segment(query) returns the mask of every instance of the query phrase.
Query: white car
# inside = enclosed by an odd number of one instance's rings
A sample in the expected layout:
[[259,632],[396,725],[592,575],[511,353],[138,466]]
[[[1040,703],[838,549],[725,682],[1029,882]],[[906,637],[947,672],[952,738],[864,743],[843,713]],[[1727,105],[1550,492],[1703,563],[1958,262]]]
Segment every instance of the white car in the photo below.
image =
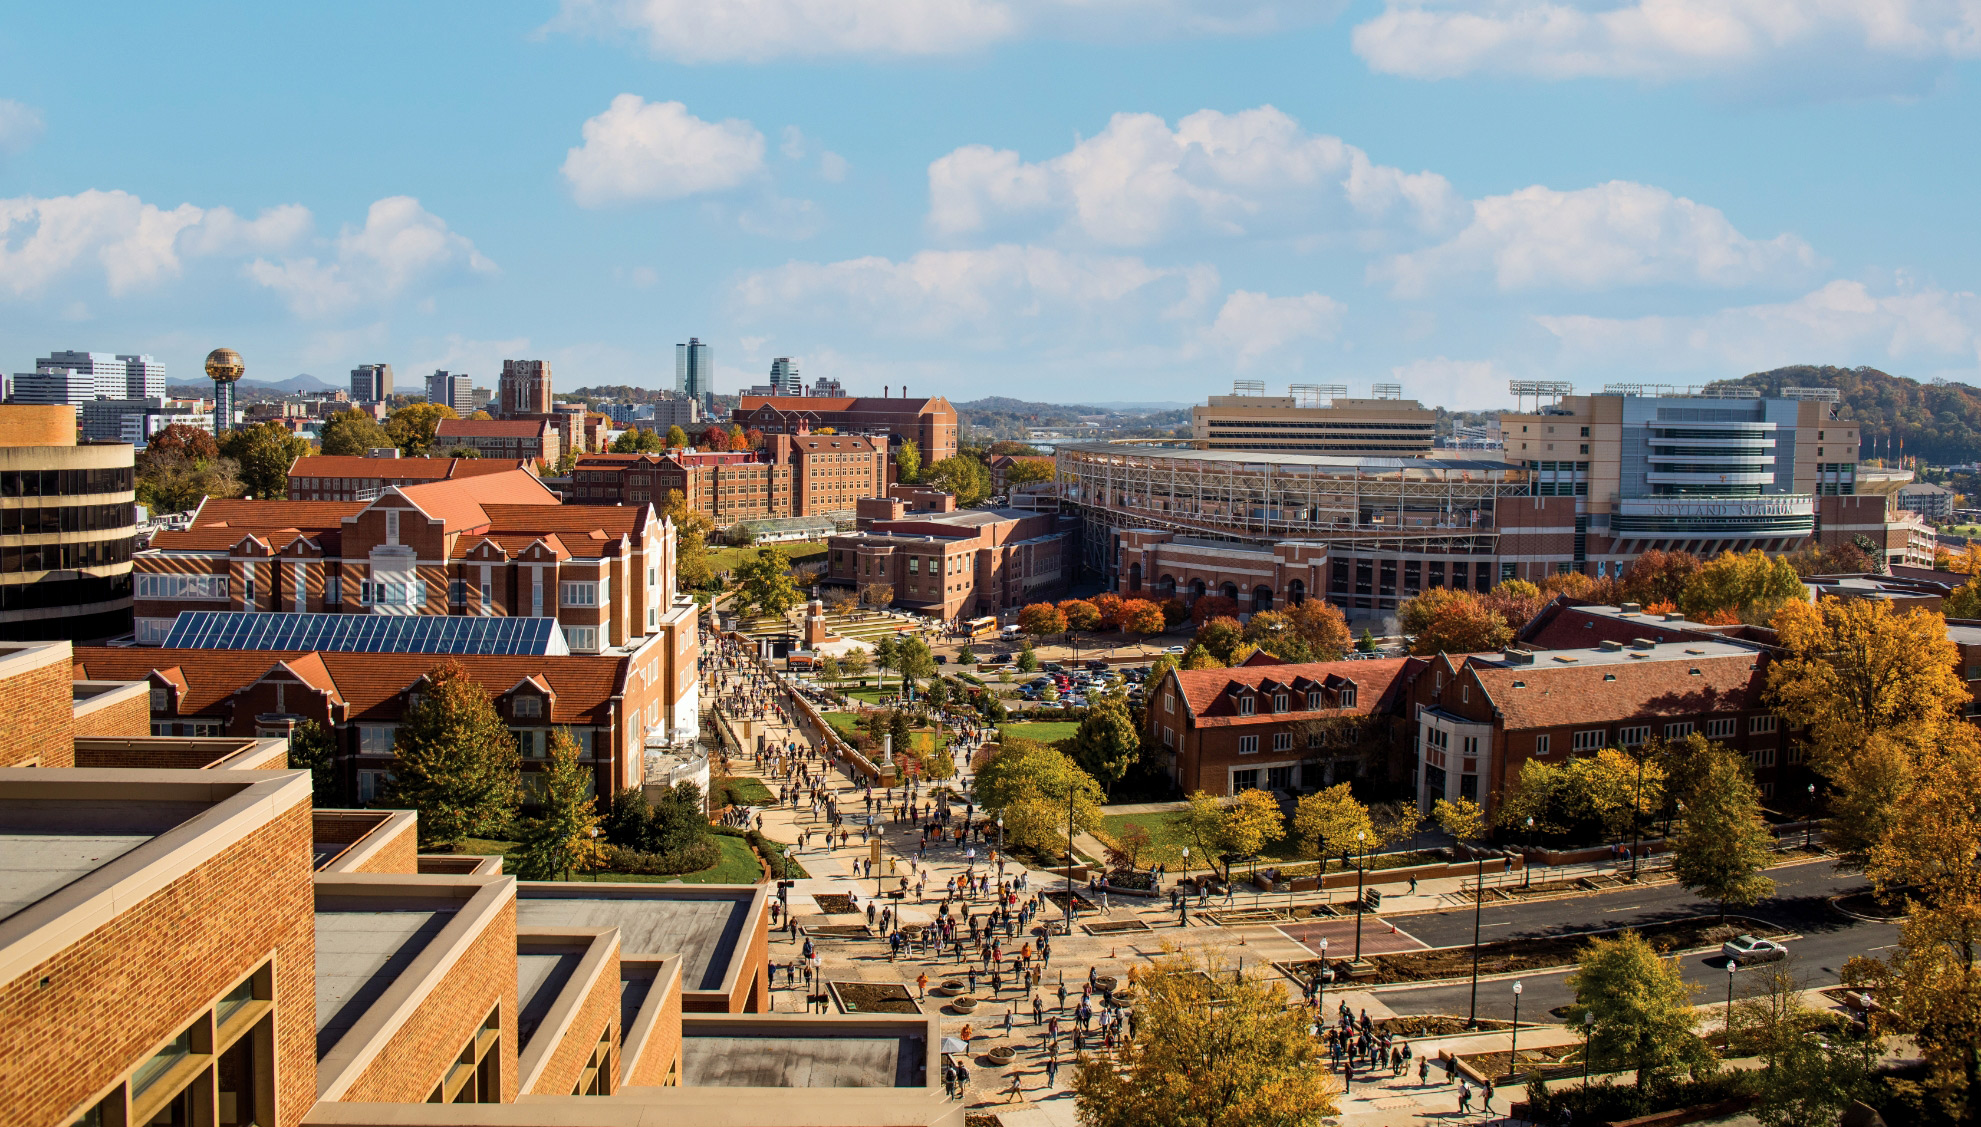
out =
[[1787,955],[1786,947],[1781,943],[1748,935],[1739,935],[1722,943],[1722,954],[1727,958],[1744,964],[1781,959]]
[[1187,651],[1186,646],[1178,645],[1167,647],[1164,652],[1171,655],[1184,655]]

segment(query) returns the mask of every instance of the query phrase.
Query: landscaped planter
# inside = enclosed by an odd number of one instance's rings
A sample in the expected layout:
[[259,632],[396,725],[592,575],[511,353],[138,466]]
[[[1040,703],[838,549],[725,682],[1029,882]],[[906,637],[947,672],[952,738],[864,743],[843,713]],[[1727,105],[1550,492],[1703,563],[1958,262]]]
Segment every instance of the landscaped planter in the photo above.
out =
[[1113,877],[1102,880],[1101,888],[1113,894],[1149,898],[1160,897],[1162,893],[1152,888],[1144,888],[1124,887],[1113,883]]
[[977,1000],[973,997],[966,995],[953,998],[951,1006],[957,1013],[964,1014],[972,1013],[977,1006]]
[[950,997],[961,995],[966,988],[966,984],[961,980],[952,979],[943,981],[931,991],[941,996]]
[[992,1065],[999,1067],[1007,1065],[1014,1059],[1015,1053],[1009,1046],[1000,1045],[986,1054],[989,1061]]

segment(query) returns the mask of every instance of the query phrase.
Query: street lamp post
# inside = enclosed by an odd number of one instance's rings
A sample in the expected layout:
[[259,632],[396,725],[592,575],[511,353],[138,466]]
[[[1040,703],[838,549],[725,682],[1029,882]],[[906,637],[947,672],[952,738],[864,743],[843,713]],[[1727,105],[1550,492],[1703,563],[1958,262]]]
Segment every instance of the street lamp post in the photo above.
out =
[[596,842],[600,832],[597,826],[590,827],[589,834],[592,840],[592,846],[588,853],[591,864],[593,882],[597,882],[598,858],[598,851]]
[[1320,939],[1320,967],[1317,973],[1317,978],[1320,984],[1318,1009],[1320,1017],[1320,1024],[1325,1026],[1327,1022],[1325,1006],[1325,989],[1329,975],[1329,968],[1327,960],[1327,953],[1329,945],[1328,939],[1324,937]]
[[1727,988],[1725,1010],[1723,1021],[1723,1037],[1724,1047],[1730,1050],[1731,1044],[1731,1005],[1733,998],[1734,980],[1740,965],[1736,959],[1729,958],[1726,965],[1727,977]]
[[1517,979],[1512,986],[1512,991],[1514,998],[1512,1037],[1509,1060],[1509,1076],[1517,1078],[1518,1074],[1517,1041],[1518,1035],[1518,1022],[1520,999],[1523,992],[1523,984]]
[[1523,858],[1523,887],[1531,887],[1532,858],[1531,851],[1534,826],[1534,818],[1530,815],[1525,820],[1525,827],[1530,855]]
[[1638,856],[1641,852],[1641,795],[1644,765],[1644,753],[1641,745],[1637,753],[1637,776],[1633,796],[1632,818],[1633,826],[1633,840],[1631,876],[1634,882],[1638,873]]
[[1583,1022],[1585,1037],[1585,1092],[1589,1085],[1593,1038],[1593,1028],[1595,1021],[1593,1012],[1585,1011],[1585,1016]]
[[1356,934],[1355,961],[1359,964],[1362,932],[1362,919],[1365,907],[1364,897],[1365,855],[1362,851],[1366,835],[1364,831],[1357,831],[1357,855],[1358,891],[1356,913]]
[[1068,793],[1068,843],[1065,872],[1066,884],[1066,911],[1065,934],[1070,938],[1072,934],[1073,922],[1075,915],[1075,897],[1072,871],[1074,864],[1074,829],[1075,789],[1069,784]]
[[1471,982],[1470,1009],[1467,1028],[1477,1028],[1477,993],[1479,966],[1479,950],[1483,897],[1483,874],[1485,857],[1483,854],[1477,858],[1478,867],[1475,889],[1475,930],[1473,948],[1474,949]]
[[1815,791],[1815,785],[1811,782],[1806,788],[1807,798],[1805,808],[1805,849],[1811,849],[1813,845],[1813,806]]

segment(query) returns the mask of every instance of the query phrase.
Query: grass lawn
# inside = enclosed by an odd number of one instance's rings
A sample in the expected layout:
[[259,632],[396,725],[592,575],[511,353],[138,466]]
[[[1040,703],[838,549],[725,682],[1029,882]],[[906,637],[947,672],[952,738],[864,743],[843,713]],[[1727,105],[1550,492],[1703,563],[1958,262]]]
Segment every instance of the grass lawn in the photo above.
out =
[[[1198,867],[1204,862],[1203,851],[1189,834],[1180,827],[1180,812],[1159,812],[1138,814],[1109,815],[1104,818],[1103,828],[1110,837],[1118,838],[1131,825],[1141,825],[1149,834],[1153,845],[1144,864],[1157,861],[1174,866],[1182,862],[1181,848],[1188,845],[1191,849],[1190,867]],[[1299,859],[1297,843],[1287,837],[1264,844],[1259,853],[1261,862],[1285,862]]]
[[726,780],[732,802],[736,804],[754,806],[767,806],[775,804],[776,799],[761,780],[751,777],[732,777]]
[[[721,859],[711,868],[681,875],[632,874],[602,871],[596,875],[599,881],[637,883],[754,884],[762,878],[763,871],[747,841],[741,838],[716,834]],[[505,855],[520,847],[520,843],[488,839],[468,838],[463,840],[460,852],[478,855]],[[591,880],[592,873],[574,875],[573,880]]]
[[1000,727],[1000,735],[1034,740],[1047,743],[1072,737],[1078,731],[1079,721],[1036,721],[1006,723]]
[[829,712],[823,714],[823,719],[844,737],[849,738],[858,730],[857,723],[857,714],[850,712]]
[[[712,570],[717,573],[731,571],[744,562],[754,559],[758,548],[754,546],[746,548],[725,547],[708,549],[708,559]],[[775,547],[784,551],[794,565],[806,562],[813,562],[823,558],[827,549],[825,541],[782,543],[762,546]]]

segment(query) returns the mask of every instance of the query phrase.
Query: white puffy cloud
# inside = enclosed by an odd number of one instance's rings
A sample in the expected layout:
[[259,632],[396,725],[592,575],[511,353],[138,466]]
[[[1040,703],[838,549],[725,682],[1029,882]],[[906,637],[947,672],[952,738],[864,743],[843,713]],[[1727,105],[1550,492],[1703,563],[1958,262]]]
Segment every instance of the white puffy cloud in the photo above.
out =
[[1236,370],[1249,370],[1269,358],[1282,357],[1290,347],[1305,341],[1334,339],[1346,307],[1332,298],[1318,293],[1276,298],[1260,292],[1237,290],[1229,295],[1212,324],[1203,333],[1204,344],[1230,358]]
[[1721,211],[1652,186],[1614,180],[1591,188],[1564,192],[1538,186],[1474,202],[1472,221],[1451,240],[1419,251],[1396,255],[1371,267],[1371,278],[1389,281],[1398,296],[1415,297],[1452,280],[1484,274],[1503,292],[1553,287],[1592,290],[1631,285],[1676,284],[1724,287],[1799,279],[1815,266],[1817,256],[1805,242],[1789,233],[1760,241],[1741,234]]
[[1802,61],[1847,67],[1981,56],[1981,3],[1973,0],[1398,0],[1387,0],[1383,12],[1353,29],[1353,48],[1374,70],[1430,80],[1482,73],[1550,78],[1619,77],[1659,80],[1713,75],[1734,76],[1747,69]]
[[1504,405],[1509,374],[1491,360],[1456,360],[1441,356],[1425,358],[1390,367],[1393,381],[1402,385],[1407,395],[1424,402],[1461,410]]
[[927,250],[901,261],[875,256],[828,263],[795,262],[746,276],[735,286],[731,299],[745,317],[809,318],[878,335],[964,339],[981,345],[1083,323],[1102,330],[1123,330],[1155,320],[1188,316],[1201,311],[1217,290],[1217,272],[1209,266],[1155,267],[1135,257],[1079,254],[1032,246],[1002,245],[978,250]]
[[735,187],[759,175],[764,166],[765,137],[748,122],[734,119],[711,123],[693,116],[680,101],[650,103],[630,92],[615,97],[607,110],[583,123],[583,144],[568,151],[562,170],[577,202],[587,208],[640,200],[668,200]]
[[1588,316],[1541,316],[1535,320],[1558,339],[1568,363],[1617,362],[1634,367],[1692,372],[1737,373],[1796,363],[1908,362],[1915,364],[1954,364],[1970,369],[1981,363],[1981,295],[1902,284],[1881,295],[1859,281],[1836,280],[1793,301],[1733,307],[1702,315],[1607,318]]
[[1024,35],[1040,35],[1104,41],[1139,41],[1172,35],[1253,34],[1334,18],[1344,0],[565,0],[551,29],[582,34],[636,36],[657,56],[684,62],[762,61],[789,57],[946,55],[973,52]]
[[121,296],[179,275],[185,257],[252,253],[286,246],[309,230],[310,212],[295,204],[265,210],[258,218],[246,221],[228,208],[204,209],[189,203],[165,210],[125,191],[89,190],[71,196],[0,199],[0,289],[21,297],[38,295],[62,279],[99,268],[110,294]]
[[491,274],[497,268],[465,237],[450,230],[444,221],[426,210],[413,197],[400,196],[381,199],[371,204],[363,227],[344,226],[327,257],[309,256],[271,260],[258,258],[246,267],[249,278],[282,295],[296,314],[319,316],[401,295],[418,282],[460,271]]
[[34,108],[12,99],[0,99],[0,153],[8,154],[20,152],[30,146],[42,134],[43,120],[40,112]]
[[1028,164],[1015,152],[978,145],[962,147],[930,164],[931,226],[944,235],[964,234],[1015,221],[1043,219],[1101,244],[1136,247],[1176,235],[1283,236],[1307,239],[1352,236],[1385,229],[1438,233],[1463,216],[1463,202],[1443,177],[1429,172],[1410,173],[1371,161],[1365,152],[1333,136],[1306,133],[1293,118],[1271,105],[1229,114],[1207,109],[1182,118],[1174,129],[1154,114],[1116,114],[1101,133],[1048,160]]

